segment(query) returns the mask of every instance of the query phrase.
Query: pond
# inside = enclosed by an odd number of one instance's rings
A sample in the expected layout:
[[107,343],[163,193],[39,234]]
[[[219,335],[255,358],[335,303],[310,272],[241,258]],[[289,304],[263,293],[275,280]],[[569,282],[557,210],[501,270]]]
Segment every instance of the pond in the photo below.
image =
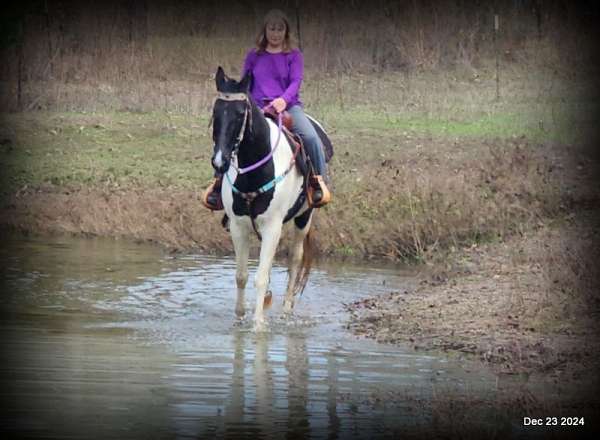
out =
[[[443,389],[467,395],[492,395],[497,388],[496,376],[480,367],[436,353],[419,353],[408,347],[390,346],[358,338],[345,329],[349,318],[343,305],[369,295],[409,288],[414,281],[414,270],[379,264],[357,265],[326,261],[317,264],[291,318],[285,319],[281,311],[287,271],[283,264],[275,264],[271,279],[275,306],[267,313],[269,330],[264,334],[253,333],[251,316],[242,322],[235,321],[235,268],[233,259],[193,254],[175,256],[153,245],[108,239],[63,237],[44,238],[4,235],[0,261],[3,282],[1,334],[2,342],[2,400],[5,408],[0,417],[2,432],[41,438],[206,438],[210,437],[253,438],[309,437],[314,438],[358,438],[395,435],[427,425],[435,415],[431,406],[423,405]],[[254,292],[250,281],[246,297],[249,313],[253,312]],[[253,280],[257,261],[251,261],[249,281]]]

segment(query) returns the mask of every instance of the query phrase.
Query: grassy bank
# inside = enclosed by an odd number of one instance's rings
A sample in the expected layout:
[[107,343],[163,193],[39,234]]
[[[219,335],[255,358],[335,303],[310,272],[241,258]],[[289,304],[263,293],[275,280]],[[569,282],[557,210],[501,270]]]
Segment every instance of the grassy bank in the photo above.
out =
[[[439,250],[498,239],[537,224],[564,211],[575,198],[591,199],[593,195],[573,190],[572,172],[590,165],[578,147],[589,137],[595,103],[584,94],[586,81],[569,82],[553,73],[531,75],[515,72],[506,80],[501,101],[496,101],[493,76],[482,71],[475,77],[454,72],[406,76],[402,74],[327,78],[310,82],[305,94],[309,112],[321,119],[332,137],[336,152],[330,166],[333,179],[334,203],[319,212],[317,223],[321,251],[329,255],[427,260]],[[3,223],[15,227],[125,236],[152,240],[175,247],[232,250],[227,237],[216,225],[207,237],[205,224],[218,224],[219,217],[204,211],[196,198],[213,176],[209,161],[212,150],[208,124],[209,110],[195,112],[77,111],[2,114],[1,145],[2,163]]]

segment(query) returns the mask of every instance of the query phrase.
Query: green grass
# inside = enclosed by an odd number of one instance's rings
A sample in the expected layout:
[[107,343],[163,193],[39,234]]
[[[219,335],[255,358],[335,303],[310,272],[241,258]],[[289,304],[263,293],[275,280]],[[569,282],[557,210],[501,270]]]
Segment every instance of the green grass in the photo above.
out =
[[345,131],[375,134],[410,134],[416,136],[431,136],[444,139],[455,138],[497,138],[506,139],[516,137],[523,137],[536,142],[555,142],[563,144],[572,144],[584,141],[594,127],[594,122],[587,116],[598,111],[598,104],[586,102],[570,102],[557,107],[550,104],[510,105],[489,106],[488,110],[479,109],[472,111],[458,110],[453,112],[446,109],[439,109],[435,112],[429,111],[425,112],[409,111],[402,109],[395,111],[375,112],[371,109],[358,107],[348,111],[342,112],[329,108],[311,110],[314,114],[324,120],[327,126],[332,128],[338,132]]
[[[585,84],[577,87],[565,80],[552,89],[547,87],[548,75],[515,76],[512,80],[504,77],[501,100],[496,103],[493,77],[483,77],[478,84],[465,78],[461,80],[447,72],[407,77],[401,74],[377,76],[315,78],[307,86],[304,94],[308,112],[319,118],[331,134],[337,152],[332,166],[345,170],[372,165],[396,156],[399,151],[416,155],[423,143],[430,152],[437,143],[470,143],[478,149],[478,142],[524,137],[530,142],[572,144],[584,141],[595,127],[598,105],[585,94]],[[199,114],[164,112],[38,112],[3,115],[0,128],[2,173],[0,182],[5,193],[29,185],[48,183],[66,186],[73,185],[150,186],[192,188],[204,185],[212,175],[209,160],[212,151],[207,110]]]
[[532,141],[571,144],[585,141],[596,127],[594,116],[600,110],[598,100],[594,95],[593,78],[579,76],[575,81],[573,75],[561,75],[554,71],[540,68],[529,70],[515,67],[501,73],[500,100],[496,96],[495,74],[480,70],[475,77],[452,71],[399,74],[364,75],[315,78],[306,87],[304,95],[308,110],[336,130],[375,130],[443,138],[506,138],[523,136]]
[[82,113],[36,113],[5,115],[4,122],[14,134],[14,141],[3,147],[2,156],[3,167],[2,184],[5,191],[28,185],[39,185],[45,183],[60,185],[164,186],[189,188],[208,180],[211,175],[208,164],[211,153],[206,119],[159,113],[140,114],[119,112],[98,114]]

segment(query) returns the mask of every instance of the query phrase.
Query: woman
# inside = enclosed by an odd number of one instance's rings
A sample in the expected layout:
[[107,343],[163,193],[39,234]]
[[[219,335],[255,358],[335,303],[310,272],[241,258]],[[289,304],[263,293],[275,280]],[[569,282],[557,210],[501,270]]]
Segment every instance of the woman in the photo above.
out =
[[[326,168],[322,142],[313,126],[304,113],[299,96],[304,70],[302,53],[295,46],[290,31],[289,21],[282,11],[275,9],[267,13],[256,41],[256,48],[251,49],[246,55],[241,77],[250,72],[253,76],[250,92],[257,105],[262,108],[270,105],[279,114],[287,109],[293,120],[292,130],[300,136],[311,161],[316,175],[311,177],[312,195],[312,207],[322,207],[330,200],[330,194],[323,180]],[[207,190],[204,202],[209,209],[222,209],[221,196],[220,192],[222,176],[217,174],[215,180]]]

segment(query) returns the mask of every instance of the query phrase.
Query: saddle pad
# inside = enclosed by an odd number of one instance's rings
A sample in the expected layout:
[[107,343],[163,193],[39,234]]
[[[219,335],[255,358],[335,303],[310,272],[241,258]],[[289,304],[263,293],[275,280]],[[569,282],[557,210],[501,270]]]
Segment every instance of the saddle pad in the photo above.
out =
[[298,135],[283,127],[283,132],[287,139],[293,154],[300,143],[300,149],[295,162],[298,169],[304,177],[308,177],[308,170],[309,166],[306,152],[303,145],[302,140]]
[[324,152],[326,163],[330,161],[334,153],[333,146],[326,132],[320,123],[314,118],[306,113],[307,117],[312,124],[319,136],[321,140],[324,147]]

